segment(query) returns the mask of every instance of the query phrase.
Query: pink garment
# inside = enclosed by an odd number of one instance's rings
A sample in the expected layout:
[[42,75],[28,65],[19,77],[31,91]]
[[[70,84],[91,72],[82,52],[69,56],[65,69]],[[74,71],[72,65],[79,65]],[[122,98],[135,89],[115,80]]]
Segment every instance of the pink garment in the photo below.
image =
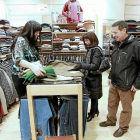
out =
[[71,19],[74,20],[76,21],[74,22],[79,22],[79,16],[77,14],[77,8],[76,1],[75,3],[71,3]]
[[[81,22],[82,22],[82,18],[77,15],[77,7],[76,2],[71,2],[71,18],[69,18],[67,13],[68,11],[68,1],[67,1],[64,6],[62,12],[62,13],[66,18],[67,16],[67,23],[73,23],[73,21],[74,19],[76,23]],[[80,12],[83,12],[83,10],[80,6]],[[82,15],[81,13],[80,15]]]

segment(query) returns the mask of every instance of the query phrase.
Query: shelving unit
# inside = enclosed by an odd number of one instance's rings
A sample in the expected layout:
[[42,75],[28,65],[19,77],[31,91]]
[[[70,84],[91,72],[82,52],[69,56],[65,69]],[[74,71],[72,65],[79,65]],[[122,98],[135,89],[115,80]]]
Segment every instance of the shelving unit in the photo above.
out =
[[106,59],[107,57],[109,61],[111,61],[111,57],[112,53],[113,45],[111,41],[112,39],[112,34],[111,29],[112,23],[105,23],[107,24],[103,24],[103,48]]
[[[52,49],[57,45],[62,46],[62,44],[66,42],[70,44],[71,45],[79,45],[77,44],[83,40],[77,41],[64,41],[65,38],[73,39],[74,36],[81,36],[82,39],[82,36],[86,33],[88,32],[78,32],[74,31],[76,32],[52,32]],[[71,51],[53,51],[53,55],[76,55],[85,56],[86,52],[86,50],[79,50],[73,51],[69,50]],[[67,28],[69,30],[76,30],[76,25],[77,27],[78,23],[53,23],[52,26],[59,26],[61,28]],[[87,23],[83,24],[86,28],[87,29],[94,29],[94,23]],[[61,41],[54,41],[53,42],[54,38],[60,38],[63,40]]]
[[[50,54],[52,57],[53,51],[52,53],[52,49],[45,49],[41,50],[40,48],[39,54],[41,55],[45,55],[45,56]],[[52,40],[41,40],[41,45],[46,44],[52,45]],[[41,34],[47,33],[48,34],[52,34],[52,32],[50,31],[41,31]]]
[[[140,42],[140,32],[135,31],[137,32],[129,32],[128,30],[128,34],[131,35],[135,35],[133,36],[138,37],[138,38]],[[140,26],[140,23],[127,23],[128,26],[132,26],[137,27],[135,26]]]
[[[5,32],[6,34],[6,30],[10,28],[10,26],[6,26],[4,25],[2,26],[1,24],[0,29],[3,29]],[[2,59],[6,57],[7,55],[11,55],[11,54],[10,50],[8,54],[0,54],[0,59]],[[0,39],[11,39],[13,37],[9,36],[0,36]],[[10,47],[12,45],[6,44],[0,44],[0,48],[5,47]],[[6,42],[5,41],[5,43],[6,43]]]

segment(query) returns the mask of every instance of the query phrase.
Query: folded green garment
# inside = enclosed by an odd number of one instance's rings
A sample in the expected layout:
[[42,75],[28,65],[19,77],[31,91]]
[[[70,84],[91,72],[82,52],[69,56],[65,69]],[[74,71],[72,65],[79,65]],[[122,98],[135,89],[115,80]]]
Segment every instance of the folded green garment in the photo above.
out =
[[42,68],[44,69],[42,70],[45,70],[47,72],[43,75],[45,76],[41,76],[37,77],[31,70],[26,70],[26,71],[22,73],[22,76],[27,80],[31,82],[29,83],[34,82],[32,81],[36,78],[45,78],[56,79],[57,75],[56,75],[52,66],[46,66]]

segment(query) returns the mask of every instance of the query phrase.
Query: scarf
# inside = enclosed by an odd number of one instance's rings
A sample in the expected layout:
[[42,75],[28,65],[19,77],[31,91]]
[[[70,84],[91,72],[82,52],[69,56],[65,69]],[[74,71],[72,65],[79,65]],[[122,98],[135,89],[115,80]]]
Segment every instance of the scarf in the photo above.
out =
[[[71,18],[71,0],[69,0],[68,3],[68,17]],[[77,15],[80,16],[80,3],[76,0],[77,10]]]

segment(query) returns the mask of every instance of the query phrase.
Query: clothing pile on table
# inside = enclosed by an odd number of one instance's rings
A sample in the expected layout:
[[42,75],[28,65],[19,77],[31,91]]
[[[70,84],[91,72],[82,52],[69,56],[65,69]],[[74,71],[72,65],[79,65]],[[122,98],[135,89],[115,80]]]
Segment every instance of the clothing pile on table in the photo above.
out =
[[56,75],[52,66],[45,66],[47,67],[43,67],[43,71],[44,69],[46,73],[45,72],[44,76],[37,77],[30,69],[26,69],[26,70],[22,72],[22,76],[31,83],[34,82],[32,81],[36,79],[37,78],[41,78],[39,79],[43,78],[48,77],[46,78],[54,79],[58,76]]

